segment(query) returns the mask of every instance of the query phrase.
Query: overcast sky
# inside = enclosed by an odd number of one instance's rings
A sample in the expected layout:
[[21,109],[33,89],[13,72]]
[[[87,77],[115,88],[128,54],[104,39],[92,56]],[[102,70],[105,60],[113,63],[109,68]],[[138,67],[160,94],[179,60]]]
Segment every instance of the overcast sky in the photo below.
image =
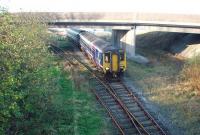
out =
[[10,12],[31,11],[59,12],[70,12],[68,11],[75,12],[148,12],[167,13],[171,13],[192,14],[200,14],[200,0],[0,0],[0,5],[7,8]]

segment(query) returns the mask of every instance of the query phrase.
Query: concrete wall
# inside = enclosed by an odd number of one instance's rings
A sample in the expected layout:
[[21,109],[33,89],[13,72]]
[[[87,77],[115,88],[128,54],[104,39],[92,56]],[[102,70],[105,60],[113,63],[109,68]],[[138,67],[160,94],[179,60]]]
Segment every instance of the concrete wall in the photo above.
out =
[[134,57],[135,55],[135,43],[136,39],[135,41],[136,36],[135,33],[135,29],[128,30],[124,30],[114,29],[112,31],[112,45],[120,47],[125,49],[127,53],[127,56],[130,57]]

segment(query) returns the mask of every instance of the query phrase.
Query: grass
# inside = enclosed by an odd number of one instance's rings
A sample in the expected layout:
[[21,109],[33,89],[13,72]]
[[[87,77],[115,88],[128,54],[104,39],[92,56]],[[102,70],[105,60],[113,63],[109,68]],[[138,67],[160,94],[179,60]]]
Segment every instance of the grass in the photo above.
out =
[[[172,55],[159,49],[154,48],[153,50],[149,47],[142,46],[137,49],[137,52],[149,58],[151,64],[145,65],[138,64],[130,60],[128,62],[127,71],[126,75],[130,78],[137,87],[141,88],[143,94],[147,99],[150,102],[158,109],[156,113],[161,115],[170,122],[166,125],[169,129],[171,134],[176,134],[193,135],[200,134],[200,106],[199,87],[200,81],[199,83],[200,75],[199,64],[196,62],[191,62],[191,60],[186,64],[182,61],[178,60]],[[154,44],[152,43],[147,41],[146,43]]]
[[[72,134],[89,135],[98,135],[105,132],[106,125],[104,121],[102,119],[101,110],[97,108],[96,104],[96,100],[94,96],[91,94],[89,82],[89,76],[90,78],[88,71],[83,69],[84,68],[80,66],[74,67],[66,67],[69,66],[66,61],[61,59],[60,62],[64,67],[65,71],[60,79],[60,84],[62,89],[62,93],[61,94],[66,100],[66,107],[69,108],[68,105],[70,105],[72,117],[73,117],[73,122],[70,126],[74,129],[73,130]],[[69,50],[67,51],[73,50],[73,47],[71,43],[66,39],[61,39],[63,40],[57,40],[56,43],[58,45],[64,49]]]
[[181,76],[183,80],[184,84],[183,86],[191,90],[193,90],[197,91],[200,96],[200,56],[197,56],[193,58],[188,60],[188,62],[186,63],[184,68],[182,72],[182,76]]

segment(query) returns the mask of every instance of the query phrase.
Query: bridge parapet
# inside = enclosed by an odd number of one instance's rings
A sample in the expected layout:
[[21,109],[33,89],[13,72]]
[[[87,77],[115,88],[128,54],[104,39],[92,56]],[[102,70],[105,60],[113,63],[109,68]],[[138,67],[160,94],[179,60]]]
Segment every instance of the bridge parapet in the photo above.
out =
[[54,21],[52,20],[63,21],[61,20],[70,21],[90,21],[95,22],[93,21],[110,22],[117,22],[121,21],[123,22],[142,21],[157,21],[162,22],[185,23],[200,23],[200,15],[196,14],[197,15],[181,14],[170,14],[158,13],[154,13],[128,12],[66,12],[68,13],[62,12],[25,12],[21,13],[14,13],[12,14],[19,15],[26,15],[31,16],[29,15],[41,17],[43,19],[49,20]]

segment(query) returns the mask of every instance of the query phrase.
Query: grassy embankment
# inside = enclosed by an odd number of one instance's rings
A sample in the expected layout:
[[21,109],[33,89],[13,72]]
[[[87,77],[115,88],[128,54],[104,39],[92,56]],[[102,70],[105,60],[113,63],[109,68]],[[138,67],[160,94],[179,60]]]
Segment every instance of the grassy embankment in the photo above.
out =
[[[73,82],[70,72],[64,69],[61,59],[49,52],[47,44],[51,41],[47,33],[47,26],[36,19],[28,16],[14,17],[8,13],[0,12],[1,23],[0,26],[0,101],[0,134],[53,134],[84,134],[89,135],[100,134],[102,130],[102,122],[100,116],[95,109],[92,96],[86,92],[87,87],[82,88],[83,90],[77,90]],[[14,22],[18,22],[18,24],[11,23]]]
[[[79,130],[78,134],[85,134],[87,135],[92,134],[90,135],[97,134],[109,134],[109,130],[106,126],[110,127],[104,122],[102,116],[100,113],[104,110],[97,108],[96,104],[96,100],[94,96],[91,92],[90,90],[92,86],[91,85],[89,81],[91,76],[87,69],[80,64],[75,62],[73,66],[71,67],[68,62],[68,61],[61,59],[61,61],[60,61],[64,66],[64,70],[68,72],[70,72],[70,77],[73,81],[73,85],[76,90],[74,91],[75,105],[74,117],[75,117],[77,125],[77,126],[74,127]],[[77,47],[74,51],[74,44],[66,39],[67,38],[62,38],[54,43],[64,50],[70,51],[74,54],[77,49]]]
[[200,122],[200,99],[199,95],[200,91],[199,87],[200,81],[200,61],[199,57],[195,58],[191,60],[183,61],[178,59],[168,52],[162,50],[169,50],[165,46],[169,46],[175,42],[181,42],[182,38],[184,38],[184,34],[167,33],[150,33],[138,37],[137,42],[137,52],[149,58],[151,62],[149,65],[141,65],[131,61],[128,62],[128,66],[127,75],[141,88],[143,93],[147,98],[150,101],[158,108],[160,114],[171,122],[172,125],[175,125],[174,129],[168,125],[165,126],[170,127],[171,134],[179,134],[194,135],[200,133]]

